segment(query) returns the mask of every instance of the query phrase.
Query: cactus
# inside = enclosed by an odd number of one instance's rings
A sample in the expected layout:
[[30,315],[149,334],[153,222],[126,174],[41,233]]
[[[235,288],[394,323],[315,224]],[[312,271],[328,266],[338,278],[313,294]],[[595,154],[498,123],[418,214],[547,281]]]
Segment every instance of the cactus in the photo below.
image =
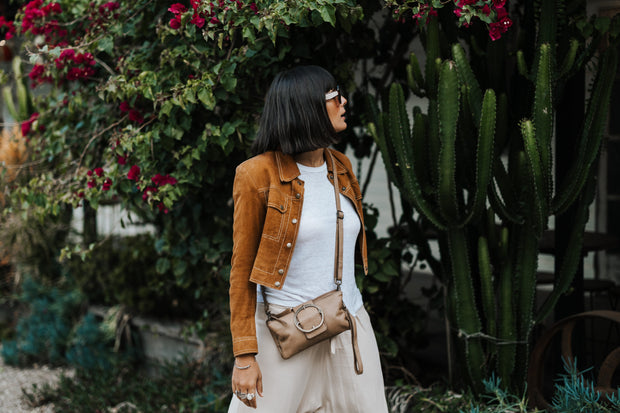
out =
[[[528,69],[526,53],[516,52],[515,71],[530,90],[530,98],[521,100],[522,106],[509,110],[510,97],[503,92],[481,87],[484,79],[478,78],[472,60],[458,42],[451,47],[451,56],[440,56],[439,23],[433,18],[426,28],[426,63],[423,75],[416,55],[411,55],[406,71],[408,87],[413,94],[429,99],[426,115],[416,107],[411,126],[401,85],[393,83],[389,92],[388,108],[381,113],[371,99],[368,129],[379,147],[390,179],[396,184],[403,198],[437,229],[442,266],[442,280],[447,288],[447,311],[456,334],[458,356],[473,390],[480,390],[483,378],[496,370],[503,382],[517,389],[524,384],[532,329],[535,323],[545,317],[568,287],[576,269],[588,207],[593,198],[593,189],[586,184],[592,181],[611,90],[608,86],[617,66],[616,49],[609,46],[600,56],[580,138],[578,158],[565,181],[558,185],[553,184],[552,146],[555,112],[554,91],[587,60],[588,46],[573,39],[566,39],[566,48],[555,45],[561,16],[548,16],[556,1],[541,0],[539,17],[541,30],[531,52],[533,61]],[[538,243],[551,215],[559,213],[576,202],[578,206],[577,220],[554,291],[538,313],[534,307]],[[515,119],[515,114],[528,113],[526,118]],[[507,165],[500,157],[507,152]],[[560,49],[566,53],[560,60]]]
[[15,57],[12,62],[12,66],[17,99],[17,107],[15,104],[13,97],[12,89],[10,85],[4,86],[2,89],[2,94],[3,100],[7,107],[7,109],[15,121],[20,122],[27,120],[32,112],[33,107],[31,94],[26,84],[25,78],[22,72],[22,63],[21,58]]

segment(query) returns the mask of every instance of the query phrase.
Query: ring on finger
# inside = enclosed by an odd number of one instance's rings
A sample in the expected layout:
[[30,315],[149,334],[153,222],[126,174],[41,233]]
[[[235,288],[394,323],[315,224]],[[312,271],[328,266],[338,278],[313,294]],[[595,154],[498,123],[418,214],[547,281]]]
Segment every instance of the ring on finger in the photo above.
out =
[[254,399],[255,395],[254,393],[248,393],[246,397],[248,401],[250,401]]
[[245,400],[248,396],[247,394],[238,390],[236,392],[235,390],[235,395],[241,400]]

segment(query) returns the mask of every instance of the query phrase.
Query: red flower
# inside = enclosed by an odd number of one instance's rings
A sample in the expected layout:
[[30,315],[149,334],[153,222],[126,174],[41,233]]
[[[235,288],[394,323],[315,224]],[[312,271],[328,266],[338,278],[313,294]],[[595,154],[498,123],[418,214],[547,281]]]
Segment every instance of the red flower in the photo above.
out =
[[176,178],[172,177],[168,174],[164,176],[158,173],[153,178],[152,176],[151,180],[157,187],[162,186],[167,184],[174,185],[178,182]]
[[127,157],[125,156],[117,155],[117,161],[119,165],[126,165],[127,161]]
[[489,35],[493,41],[500,39],[503,32],[501,28],[501,24],[499,22],[495,22],[490,24],[489,33]]
[[157,204],[157,206],[160,212],[163,211],[165,215],[166,214],[170,211],[165,207],[165,205],[164,204],[160,202],[160,203]]
[[106,178],[102,186],[102,190],[104,191],[108,191],[113,183],[113,182],[110,178]]
[[87,184],[88,188],[93,188],[97,185],[96,184],[95,180],[89,180]]
[[253,3],[250,3],[250,9],[256,14],[258,14],[258,8],[255,2],[251,2]]
[[128,179],[136,181],[138,181],[140,174],[141,171],[140,167],[136,165],[132,165],[127,175]]
[[492,0],[492,2],[495,8],[499,8],[504,6],[506,1],[507,0]]
[[121,101],[120,107],[119,107],[121,111],[122,112],[124,113],[129,111],[131,109],[127,101],[123,101],[122,103]]
[[148,198],[151,193],[155,193],[159,191],[158,190],[156,187],[147,187],[144,191],[142,197],[143,201],[147,201]]
[[491,12],[491,10],[487,3],[485,4],[482,9],[481,11],[488,17]]
[[129,112],[129,119],[132,121],[139,123],[143,123],[144,121],[144,119],[142,115],[138,110],[134,109],[130,109]]
[[169,11],[175,14],[175,15],[185,13],[187,10],[186,6],[180,3],[176,3],[172,5],[168,10]]
[[195,13],[190,23],[195,24],[198,28],[202,28],[205,24],[205,19],[201,17],[200,17],[198,13]]
[[87,176],[89,176],[89,177],[93,175],[93,171],[92,170],[88,170],[87,172]]
[[40,115],[36,112],[31,115],[29,119],[23,122],[22,122],[21,126],[22,136],[27,136],[30,132],[32,128],[32,125],[34,122],[39,116]]
[[507,17],[508,14],[506,10],[502,7],[497,7],[496,10],[497,16],[497,20],[500,21],[505,17]]
[[171,28],[176,30],[180,28],[181,26],[180,16],[177,16],[177,17],[170,20],[169,25]]
[[99,177],[101,177],[103,174],[103,168],[99,167],[98,167],[94,169],[94,173]]

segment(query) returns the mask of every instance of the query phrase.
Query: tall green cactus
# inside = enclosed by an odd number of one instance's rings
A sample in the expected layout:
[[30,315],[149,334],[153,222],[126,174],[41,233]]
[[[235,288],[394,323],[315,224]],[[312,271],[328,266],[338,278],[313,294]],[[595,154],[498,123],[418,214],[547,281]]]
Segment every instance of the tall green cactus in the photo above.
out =
[[[497,97],[493,88],[484,90],[469,57],[460,43],[453,43],[450,56],[440,57],[439,25],[433,18],[427,27],[425,69],[423,74],[417,57],[412,53],[407,70],[407,83],[412,93],[429,100],[425,115],[419,108],[414,108],[411,127],[402,87],[396,83],[390,87],[388,108],[381,113],[371,100],[369,129],[380,150],[390,179],[397,185],[402,195],[438,232],[443,278],[448,290],[448,311],[459,349],[458,354],[472,388],[479,389],[485,376],[494,370],[507,385],[522,386],[526,372],[532,327],[552,310],[560,295],[566,291],[576,269],[588,207],[592,200],[592,190],[583,191],[600,147],[603,125],[610,98],[609,85],[617,64],[615,47],[608,47],[600,57],[579,143],[579,158],[572,167],[567,180],[556,187],[553,180],[552,143],[556,110],[553,91],[575,70],[576,62],[586,63],[586,46],[573,39],[567,40],[566,54],[557,66],[559,46],[555,45],[558,16],[546,16],[555,0],[541,0],[541,26],[530,69],[522,52],[517,54],[516,66],[523,82],[529,82],[531,99],[511,113],[529,113],[526,119],[516,119],[508,113],[510,97],[504,91]],[[538,243],[551,215],[562,211],[576,202],[578,206],[578,219],[553,293],[538,314],[534,306]]]
[[17,105],[15,104],[11,86],[4,86],[2,89],[2,93],[3,101],[7,107],[7,109],[15,121],[20,122],[27,120],[33,110],[32,97],[26,84],[25,78],[22,71],[22,62],[20,57],[15,57],[12,62],[12,66],[16,91],[15,92],[17,99]]

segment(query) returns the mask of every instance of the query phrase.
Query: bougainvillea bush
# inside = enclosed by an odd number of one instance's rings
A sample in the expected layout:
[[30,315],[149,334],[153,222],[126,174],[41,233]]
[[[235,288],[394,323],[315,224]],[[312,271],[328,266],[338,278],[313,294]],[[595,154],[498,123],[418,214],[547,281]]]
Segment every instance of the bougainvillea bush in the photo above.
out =
[[225,273],[230,248],[230,189],[235,166],[246,157],[267,86],[277,71],[311,54],[311,50],[300,50],[298,41],[305,31],[337,27],[342,31],[361,18],[362,9],[351,0],[279,2],[275,1],[187,1],[139,0],[128,2],[73,0],[49,1],[33,0],[18,9],[13,21],[8,17],[0,21],[5,38],[20,41],[18,53],[31,64],[23,70],[35,99],[35,109],[20,127],[28,149],[29,180],[20,186],[7,188],[13,201],[5,214],[25,209],[42,218],[59,212],[65,204],[77,208],[97,208],[101,203],[120,202],[134,219],[155,224],[157,229],[155,262],[159,272],[172,274],[171,282],[186,288],[195,288],[196,300],[208,293],[199,286],[212,271]]

